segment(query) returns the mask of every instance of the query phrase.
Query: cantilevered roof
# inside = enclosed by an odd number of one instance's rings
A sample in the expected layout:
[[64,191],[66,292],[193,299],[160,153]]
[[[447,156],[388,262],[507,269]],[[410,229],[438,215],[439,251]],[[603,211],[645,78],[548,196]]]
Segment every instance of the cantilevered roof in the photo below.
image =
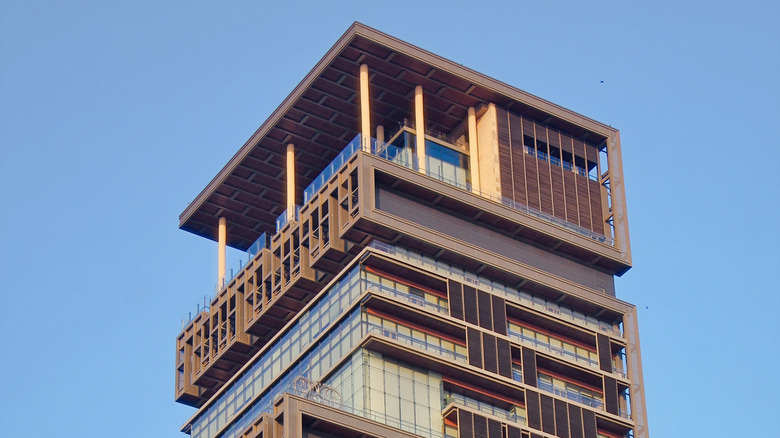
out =
[[371,119],[372,128],[381,124],[390,132],[405,118],[413,120],[414,87],[421,84],[424,91],[426,130],[449,133],[465,120],[468,108],[491,103],[545,122],[550,126],[597,143],[616,131],[607,126],[361,24],[355,22],[223,168],[180,215],[180,228],[216,241],[219,216],[227,217],[228,245],[245,251],[263,232],[275,230],[275,220],[286,208],[285,150],[288,143],[295,144],[297,204],[302,203],[303,191],[311,182],[360,130],[359,65],[368,64]]

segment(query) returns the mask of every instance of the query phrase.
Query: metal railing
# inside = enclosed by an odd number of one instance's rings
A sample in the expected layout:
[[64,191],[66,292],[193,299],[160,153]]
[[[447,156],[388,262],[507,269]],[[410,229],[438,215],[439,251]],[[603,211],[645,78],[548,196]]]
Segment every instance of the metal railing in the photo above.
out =
[[545,350],[551,353],[576,362],[581,362],[590,367],[598,367],[598,361],[592,359],[557,347],[552,346],[550,343],[546,343],[524,335],[511,330],[508,330],[509,337],[516,339],[540,349]]
[[301,205],[294,205],[294,209],[292,213],[291,213],[286,210],[282,213],[278,217],[275,222],[276,228],[276,233],[279,233],[284,226],[289,222],[293,220],[298,221],[300,217],[300,213]]

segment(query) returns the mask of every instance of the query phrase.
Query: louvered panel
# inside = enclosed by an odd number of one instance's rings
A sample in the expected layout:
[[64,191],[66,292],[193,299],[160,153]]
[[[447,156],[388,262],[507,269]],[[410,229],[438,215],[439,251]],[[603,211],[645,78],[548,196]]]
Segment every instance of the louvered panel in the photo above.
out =
[[526,186],[526,181],[527,175],[524,168],[524,153],[522,143],[518,143],[517,145],[513,142],[511,151],[512,157],[513,180],[514,190],[514,201],[523,205],[527,205]]
[[618,393],[617,382],[613,377],[604,376],[604,387],[605,409],[608,412],[613,414],[618,415]]
[[481,336],[480,332],[471,328],[467,328],[467,348],[469,364],[479,368],[483,368],[482,349]]
[[609,338],[605,335],[599,333],[597,336],[597,346],[599,362],[600,369],[608,373],[612,373],[612,358]]
[[542,211],[549,214],[553,214],[552,193],[552,189],[550,180],[551,176],[551,167],[550,163],[546,161],[538,160],[539,171],[540,201]]
[[526,174],[528,201],[529,206],[538,210],[540,209],[538,173],[537,170],[537,158],[529,155],[524,155]]
[[580,407],[570,404],[569,405],[569,422],[570,434],[571,438],[584,438],[582,423],[582,411]]
[[564,190],[564,185],[562,173],[562,168],[553,165],[551,174],[552,184],[552,191],[554,215],[559,218],[566,220],[566,212]]
[[555,420],[553,398],[544,394],[540,394],[540,400],[542,423],[542,431],[547,433],[554,434],[555,432]]
[[574,173],[565,170],[563,175],[564,181],[566,205],[566,220],[576,225],[579,224],[579,212],[577,200],[576,186],[576,182]]
[[583,409],[582,414],[584,438],[598,438],[597,426],[595,413],[587,409]]
[[526,390],[526,399],[527,423],[529,427],[539,430],[541,430],[541,414],[539,398],[539,394],[534,391]]
[[476,289],[468,285],[463,285],[464,307],[464,317],[465,321],[475,325],[478,325],[479,320],[477,310],[477,296]]
[[513,180],[512,155],[510,151],[509,128],[506,111],[498,109],[497,114],[498,144],[499,150],[499,162],[501,193],[505,198],[513,199]]
[[474,438],[488,438],[487,422],[487,418],[480,415],[474,414],[473,417],[474,434]]
[[588,184],[590,195],[591,207],[591,213],[593,225],[593,231],[604,235],[604,227],[602,207],[601,188],[599,183],[588,179]]
[[450,311],[451,316],[458,319],[463,320],[464,317],[463,312],[463,306],[462,285],[459,283],[449,279],[448,284],[448,296]]
[[589,195],[587,185],[587,178],[579,175],[575,176],[577,183],[577,190],[579,213],[580,226],[591,229],[590,207],[588,197]]
[[458,422],[459,438],[474,438],[473,418],[473,414],[470,412],[462,410],[458,410]]
[[492,419],[488,419],[488,438],[503,438],[502,429],[502,425],[499,421]]
[[507,327],[506,310],[505,301],[503,298],[493,295],[492,298],[493,323],[493,330],[497,333],[504,335],[508,334],[507,333]]
[[556,429],[556,436],[563,438],[569,438],[569,428],[568,411],[568,407],[567,403],[561,400],[556,399],[554,402],[555,409]]
[[498,338],[496,342],[497,353],[498,359],[498,372],[500,375],[512,379],[511,349],[509,341],[502,339]]
[[491,298],[490,294],[481,290],[477,292],[478,296],[478,311],[479,323],[480,327],[493,331],[493,328]]
[[497,346],[495,337],[486,333],[483,333],[482,342],[483,340],[483,345],[484,369],[494,373],[498,373],[498,369]]

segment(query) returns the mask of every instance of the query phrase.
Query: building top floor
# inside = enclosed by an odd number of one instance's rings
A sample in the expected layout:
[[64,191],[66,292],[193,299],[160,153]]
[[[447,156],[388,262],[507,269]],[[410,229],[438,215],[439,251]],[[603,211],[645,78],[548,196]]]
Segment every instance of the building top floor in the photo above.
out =
[[[355,22],[180,216],[180,228],[217,241],[220,218],[226,219],[228,245],[245,251],[263,232],[273,233],[277,218],[291,206],[306,204],[305,191],[358,134],[383,140],[386,128],[389,140],[404,126],[422,125],[427,136],[440,140],[462,154],[470,173],[467,179],[469,190],[530,207],[563,223],[570,223],[602,235],[619,251],[619,275],[632,265],[620,157],[619,131],[365,26]],[[295,145],[294,166],[289,166],[289,145]],[[442,156],[440,161],[452,161],[452,157]],[[416,155],[425,147],[417,145]],[[582,181],[571,179],[579,173]],[[564,201],[556,206],[556,196]],[[556,184],[558,170],[562,177]]]

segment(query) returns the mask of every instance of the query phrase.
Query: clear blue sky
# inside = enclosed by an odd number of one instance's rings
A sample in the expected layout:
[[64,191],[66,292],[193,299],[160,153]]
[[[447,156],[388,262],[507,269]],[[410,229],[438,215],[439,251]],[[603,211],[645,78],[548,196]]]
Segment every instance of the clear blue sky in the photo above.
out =
[[767,436],[778,411],[780,352],[779,245],[780,193],[780,5],[777,1],[741,2],[504,2],[478,6],[476,2],[336,2],[54,1],[18,0],[0,5],[0,437],[181,437],[178,428],[195,410],[174,403],[174,349],[182,315],[212,289],[216,274],[216,244],[177,229],[179,214],[351,24],[356,20],[621,130],[634,268],[618,280],[618,297],[638,305],[650,432],[655,437]]

